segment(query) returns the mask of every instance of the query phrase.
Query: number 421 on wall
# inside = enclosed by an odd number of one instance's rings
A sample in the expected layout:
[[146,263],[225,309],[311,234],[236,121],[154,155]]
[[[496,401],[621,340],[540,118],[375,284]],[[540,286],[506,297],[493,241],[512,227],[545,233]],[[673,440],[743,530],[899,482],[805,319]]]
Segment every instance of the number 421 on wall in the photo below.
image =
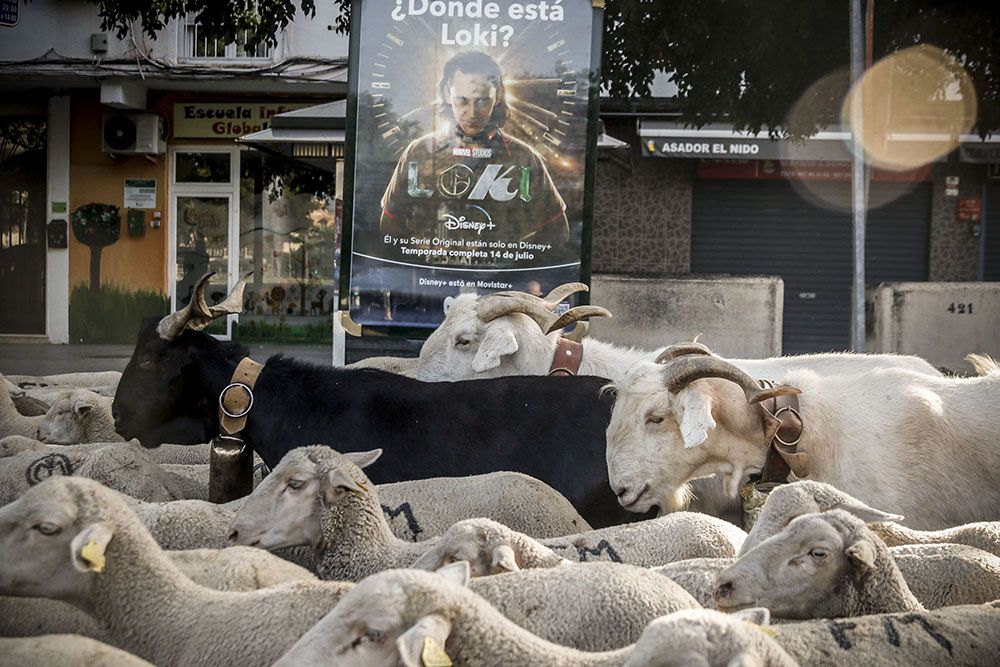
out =
[[952,302],[947,309],[948,313],[961,314],[973,314],[973,303],[956,303]]

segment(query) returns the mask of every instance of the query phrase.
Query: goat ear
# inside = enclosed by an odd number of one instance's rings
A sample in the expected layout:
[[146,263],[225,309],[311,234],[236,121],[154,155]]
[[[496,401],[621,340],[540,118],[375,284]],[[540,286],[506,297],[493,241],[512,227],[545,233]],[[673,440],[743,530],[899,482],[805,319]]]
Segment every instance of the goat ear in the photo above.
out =
[[73,539],[71,543],[71,560],[74,567],[81,572],[102,572],[105,566],[105,552],[108,544],[113,536],[113,529],[112,524],[105,522],[99,522],[90,525],[79,532]]
[[467,586],[471,575],[471,570],[468,561],[460,560],[437,569],[436,573],[444,577],[446,581],[455,585],[462,586]]
[[858,564],[869,570],[874,568],[877,555],[874,545],[870,541],[864,540],[860,540],[850,545],[846,550],[846,554],[854,561]]
[[514,354],[518,349],[518,342],[510,328],[503,323],[494,321],[488,326],[473,360],[472,367],[475,372],[482,372],[495,368],[500,365],[502,357]]
[[514,572],[520,570],[513,548],[509,545],[504,544],[499,546],[493,550],[491,568],[492,572],[496,573],[503,572]]
[[322,490],[326,504],[331,504],[341,495],[346,491],[361,493],[368,493],[367,487],[353,479],[347,472],[340,468],[334,468],[325,476],[325,483]]
[[709,433],[717,426],[712,413],[712,400],[710,394],[697,387],[688,386],[677,394],[677,399],[674,403],[675,414],[679,413],[679,426],[682,436],[685,449],[696,447],[708,439]]
[[365,468],[369,466],[379,459],[383,452],[381,448],[363,452],[347,452],[343,453],[343,456],[360,468]]
[[887,513],[870,507],[858,500],[854,499],[844,500],[834,505],[831,509],[838,509],[843,510],[857,517],[866,523],[883,522],[901,522],[904,518],[902,515]]
[[421,618],[417,623],[399,636],[396,641],[397,648],[402,664],[408,667],[451,667],[452,663],[444,648],[451,631],[451,623],[441,615],[431,614]]

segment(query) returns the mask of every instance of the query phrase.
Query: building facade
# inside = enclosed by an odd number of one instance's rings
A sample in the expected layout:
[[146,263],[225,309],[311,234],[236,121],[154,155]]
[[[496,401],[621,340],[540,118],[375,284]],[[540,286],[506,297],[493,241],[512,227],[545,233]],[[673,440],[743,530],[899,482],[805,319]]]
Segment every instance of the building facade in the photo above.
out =
[[[60,342],[108,342],[134,338],[136,317],[185,305],[195,282],[206,270],[215,272],[205,293],[217,299],[250,267],[261,267],[246,295],[245,334],[329,337],[338,213],[335,173],[240,145],[235,139],[268,128],[272,115],[345,97],[348,41],[333,30],[333,7],[319,7],[315,19],[298,18],[279,36],[277,46],[251,49],[206,38],[193,20],[172,21],[154,40],[136,32],[121,39],[102,31],[95,8],[87,3],[44,1],[18,5],[15,18],[0,28],[0,247],[0,335]],[[231,334],[232,318],[213,332]]]

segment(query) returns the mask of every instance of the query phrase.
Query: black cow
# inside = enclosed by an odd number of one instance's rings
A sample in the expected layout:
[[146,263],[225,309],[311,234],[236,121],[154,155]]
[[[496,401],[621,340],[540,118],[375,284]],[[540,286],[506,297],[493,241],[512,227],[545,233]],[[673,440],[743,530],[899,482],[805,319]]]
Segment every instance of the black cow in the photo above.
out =
[[[341,451],[385,450],[377,465],[365,471],[376,484],[440,476],[461,476],[505,470],[519,471],[544,481],[562,493],[595,528],[643,518],[623,511],[609,485],[605,457],[605,432],[614,398],[600,391],[606,380],[593,377],[516,376],[474,381],[430,383],[371,369],[339,369],[316,366],[279,355],[268,359],[253,391],[255,399],[242,437],[272,468],[291,448],[322,442]],[[218,397],[248,349],[187,328],[169,340],[157,332],[158,321],[154,317],[143,322],[134,353],[119,383],[113,409],[117,431],[126,438],[136,437],[148,448],[167,442],[185,444],[205,442],[218,433]]]

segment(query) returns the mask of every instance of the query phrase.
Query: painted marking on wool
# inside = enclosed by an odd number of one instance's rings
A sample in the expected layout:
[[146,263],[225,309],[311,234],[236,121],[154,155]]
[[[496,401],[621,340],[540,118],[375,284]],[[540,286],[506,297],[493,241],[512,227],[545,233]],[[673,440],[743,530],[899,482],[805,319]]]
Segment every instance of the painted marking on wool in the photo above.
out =
[[42,457],[33,461],[28,467],[26,471],[27,482],[29,486],[33,486],[53,476],[71,476],[73,473],[73,467],[68,457],[62,454],[53,453]]
[[416,536],[423,531],[413,512],[409,502],[405,502],[394,509],[383,504],[381,506],[384,513],[390,521],[398,516],[402,514],[406,521],[408,528],[413,535],[413,541],[417,541]]
[[900,623],[907,624],[918,623],[924,630],[930,636],[941,646],[947,650],[951,657],[953,654],[953,645],[944,635],[940,634],[932,624],[926,619],[916,614],[909,614],[898,619]]
[[608,561],[620,563],[623,562],[620,556],[610,543],[603,539],[599,541],[595,547],[590,547],[585,544],[580,543],[576,543],[572,545],[564,544],[548,544],[549,548],[556,550],[568,550],[572,547],[577,551],[579,562],[585,562],[590,560],[589,556],[594,556],[598,557],[605,556]]

